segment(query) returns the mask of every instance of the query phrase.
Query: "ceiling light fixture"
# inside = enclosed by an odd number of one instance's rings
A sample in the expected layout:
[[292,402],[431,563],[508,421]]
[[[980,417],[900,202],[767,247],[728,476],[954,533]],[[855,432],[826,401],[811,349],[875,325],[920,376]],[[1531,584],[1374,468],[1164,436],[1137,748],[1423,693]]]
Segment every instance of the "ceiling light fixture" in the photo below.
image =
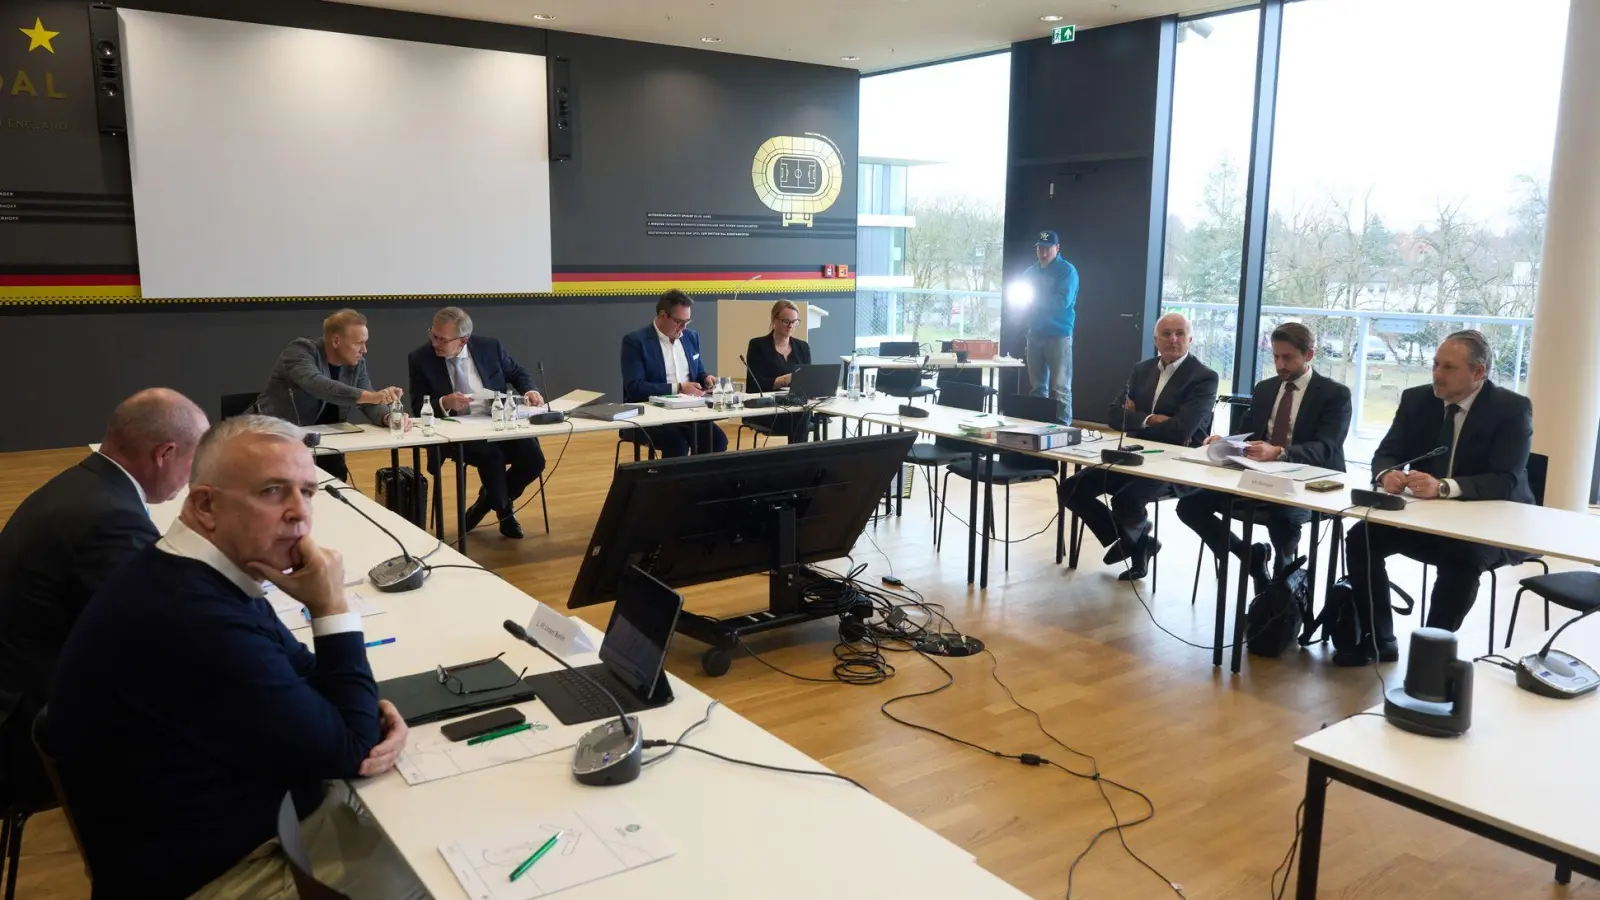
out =
[[532,18],[541,21],[547,21],[552,20],[556,17],[553,14],[539,13],[537,14],[533,14]]
[[858,61],[861,57],[854,55],[840,56],[840,60],[849,62]]
[[701,41],[705,43],[712,44],[721,42],[721,38],[707,36],[709,37],[702,37]]
[[1058,22],[1063,20],[1063,16],[1059,15],[1051,14],[1049,15],[1044,15],[1040,17],[1040,21],[1051,23]]

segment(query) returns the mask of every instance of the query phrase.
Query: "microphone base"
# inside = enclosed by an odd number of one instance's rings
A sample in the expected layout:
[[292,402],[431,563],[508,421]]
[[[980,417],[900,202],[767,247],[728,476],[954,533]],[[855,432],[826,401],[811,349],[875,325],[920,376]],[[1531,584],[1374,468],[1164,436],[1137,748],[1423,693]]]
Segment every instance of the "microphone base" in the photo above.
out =
[[1354,506],[1368,507],[1376,510],[1389,511],[1403,511],[1406,507],[1406,502],[1402,496],[1379,491],[1360,489],[1353,489],[1351,493],[1351,501]]
[[561,412],[552,411],[534,414],[528,417],[530,424],[535,426],[544,425],[553,425],[560,424],[566,421],[566,415]]
[[774,408],[777,404],[776,398],[770,397],[752,397],[743,401],[742,406],[749,409]]
[[427,569],[420,560],[403,556],[398,556],[387,560],[370,569],[367,577],[379,591],[396,593],[413,590],[422,586],[427,576]]
[[903,404],[898,407],[898,413],[901,417],[912,418],[926,418],[929,414],[927,410],[910,404]]
[[1104,448],[1101,452],[1101,463],[1133,467],[1142,466],[1144,459],[1143,455],[1137,452]]
[[1600,676],[1593,667],[1574,656],[1559,650],[1551,649],[1541,657],[1539,653],[1529,654],[1521,659],[1516,671],[1516,681],[1519,687],[1541,696],[1559,699],[1571,699],[1594,692],[1600,685]]
[[580,737],[575,746],[572,769],[575,780],[587,786],[607,786],[625,784],[638,778],[642,768],[643,731],[637,716],[628,716],[627,721],[632,730],[631,736],[624,728],[621,721],[613,719],[600,724]]

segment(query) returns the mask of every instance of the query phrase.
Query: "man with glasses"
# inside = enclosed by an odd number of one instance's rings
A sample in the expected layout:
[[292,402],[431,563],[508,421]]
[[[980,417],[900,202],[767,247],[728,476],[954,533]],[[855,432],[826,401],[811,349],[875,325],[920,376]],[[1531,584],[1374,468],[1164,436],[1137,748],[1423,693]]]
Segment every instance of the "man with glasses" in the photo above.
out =
[[[409,353],[408,362],[412,413],[419,414],[424,397],[435,397],[443,415],[487,414],[491,396],[513,387],[531,407],[545,402],[528,371],[517,363],[496,339],[474,334],[472,318],[463,310],[453,306],[438,310],[430,326],[429,343]],[[546,462],[537,438],[532,437],[503,441],[464,444],[465,461],[478,470],[482,486],[477,498],[466,514],[466,528],[475,529],[492,509],[496,514],[502,536],[520,540],[525,534],[515,515],[515,502],[542,475]]]
[[[701,396],[716,382],[715,376],[707,373],[702,363],[699,336],[687,327],[691,319],[693,299],[681,290],[673,289],[663,293],[656,306],[656,316],[653,324],[623,336],[621,347],[621,371],[624,384],[624,402],[647,402],[650,397],[677,394]],[[692,446],[699,452],[723,452],[726,448],[726,434],[714,422],[691,425],[661,426],[647,430],[653,445],[665,458],[688,455]]]
[[[345,779],[376,776],[393,768],[408,729],[394,706],[380,698],[366,655],[360,615],[348,607],[342,558],[310,538],[318,475],[300,429],[279,419],[246,414],[215,425],[199,441],[180,518],[158,543],[138,554],[112,576],[89,603],[63,650],[40,739],[57,764],[98,896],[280,899],[295,896],[289,864],[276,840],[277,812],[286,794],[292,797],[320,879],[351,898],[401,898],[426,896],[408,867],[374,822],[355,809]],[[306,606],[314,654],[280,622],[267,598],[268,583]]]

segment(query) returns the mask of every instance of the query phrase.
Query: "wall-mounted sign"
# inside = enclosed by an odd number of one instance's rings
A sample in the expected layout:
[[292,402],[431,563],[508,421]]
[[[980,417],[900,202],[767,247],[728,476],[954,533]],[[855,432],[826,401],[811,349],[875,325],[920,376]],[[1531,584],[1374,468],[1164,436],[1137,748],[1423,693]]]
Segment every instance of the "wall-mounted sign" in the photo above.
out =
[[768,139],[756,152],[752,168],[753,186],[763,204],[781,214],[784,227],[795,224],[811,227],[815,216],[829,209],[837,199],[843,186],[843,166],[841,154],[833,141],[823,135],[808,133],[803,136],[781,136]]

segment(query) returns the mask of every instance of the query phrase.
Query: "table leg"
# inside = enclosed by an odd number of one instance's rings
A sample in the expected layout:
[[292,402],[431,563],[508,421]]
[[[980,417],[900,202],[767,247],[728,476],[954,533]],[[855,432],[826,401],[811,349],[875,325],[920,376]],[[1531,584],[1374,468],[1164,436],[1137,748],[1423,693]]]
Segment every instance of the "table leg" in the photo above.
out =
[[1318,557],[1316,550],[1319,531],[1322,521],[1321,513],[1314,512],[1311,521],[1311,536],[1312,546],[1307,558],[1307,582],[1308,600],[1313,610],[1315,609],[1315,594],[1317,581],[1318,563]]
[[[1231,553],[1225,552],[1217,559],[1217,572],[1215,626],[1213,654],[1213,666],[1220,667],[1223,663],[1223,651],[1226,622],[1228,576],[1231,562]],[[1231,531],[1232,501],[1231,500],[1228,512]]]
[[[1240,673],[1245,640],[1245,623],[1251,580],[1247,565],[1241,565],[1241,570],[1236,591],[1236,600],[1231,663],[1231,671],[1235,674]],[[1243,528],[1243,542],[1248,549],[1252,544],[1255,502],[1247,499],[1243,501],[1244,505]]]
[[1312,900],[1316,897],[1326,793],[1328,780],[1323,773],[1324,765],[1313,759],[1308,766],[1300,844],[1299,874],[1296,893],[1297,900]]
[[465,554],[467,546],[466,511],[465,493],[466,489],[466,466],[464,458],[464,444],[456,444],[456,457],[455,461],[457,490],[457,509],[458,551]]
[[398,495],[399,473],[399,453],[398,448],[391,448],[391,462],[388,494],[386,506],[390,511],[402,512]]
[[[1060,498],[1060,493],[1058,489],[1058,511],[1056,519],[1057,526],[1056,565],[1060,566],[1065,555],[1065,542],[1067,513],[1065,507]],[[1058,463],[1057,484],[1064,482],[1066,478],[1066,463]]]
[[[442,483],[445,472],[445,448],[439,447],[437,460],[441,463],[437,471],[436,479],[439,483],[435,485],[433,500],[433,513],[437,539],[442,541],[445,536],[445,529],[444,516],[445,512],[442,491]],[[461,486],[457,484],[458,494]]]
[[994,468],[994,453],[985,454],[985,476],[984,481],[985,503],[984,507],[985,513],[984,529],[982,533],[982,566],[980,578],[980,588],[986,589],[988,580],[990,548],[992,542],[987,534],[993,523],[992,506],[993,502],[992,493],[992,480]]
[[413,496],[413,509],[414,521],[420,522],[425,530],[426,522],[426,507],[424,503],[421,490],[423,473],[421,462],[421,448],[413,446],[412,451],[412,467],[417,488]]
[[975,580],[976,544],[978,529],[977,517],[978,513],[978,474],[981,464],[982,451],[975,446],[971,456],[973,477],[969,481],[969,534],[967,582],[970,586]]

